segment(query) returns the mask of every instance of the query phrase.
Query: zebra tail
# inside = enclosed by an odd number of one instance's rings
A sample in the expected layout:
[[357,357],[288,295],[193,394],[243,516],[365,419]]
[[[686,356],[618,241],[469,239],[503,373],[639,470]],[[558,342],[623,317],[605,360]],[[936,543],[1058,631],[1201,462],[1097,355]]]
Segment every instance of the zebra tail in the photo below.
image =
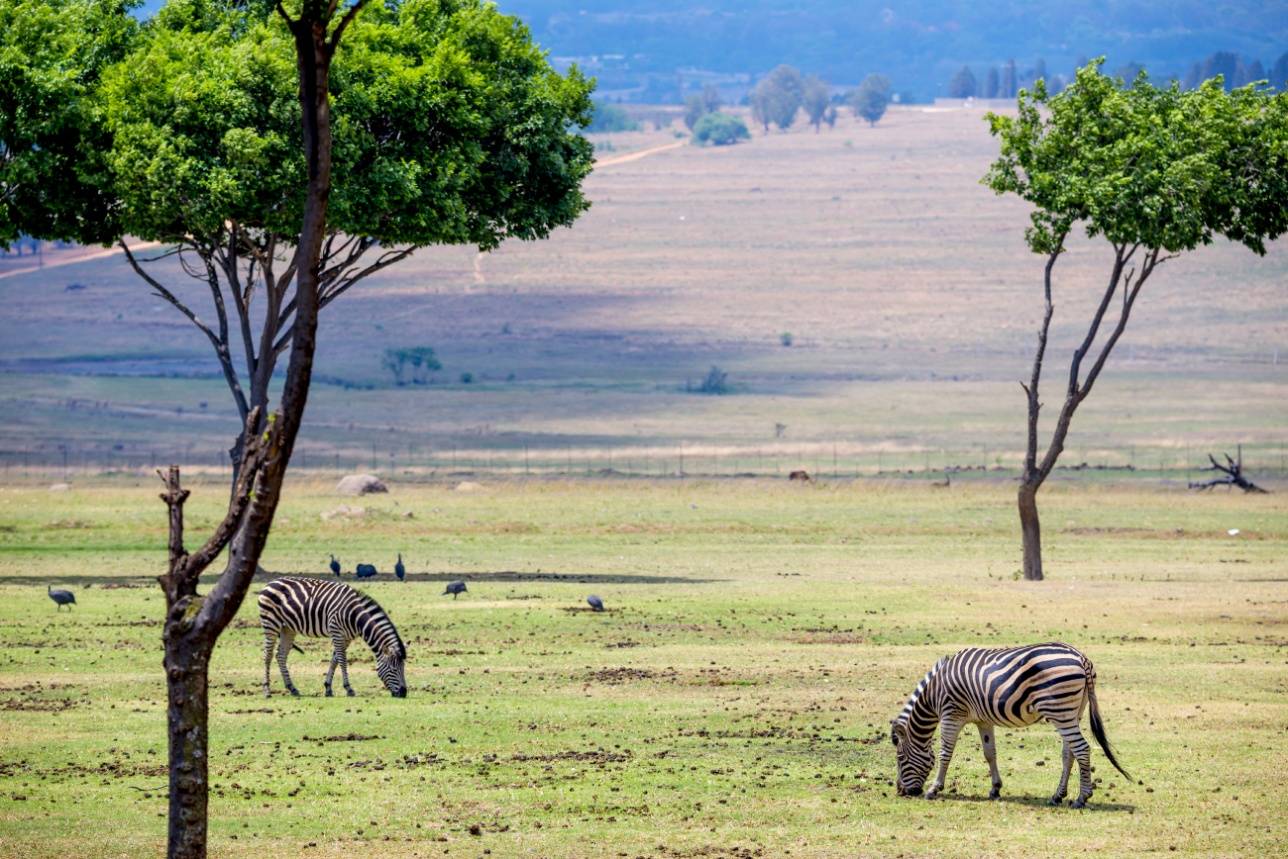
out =
[[1094,680],[1088,684],[1087,691],[1090,707],[1090,724],[1093,735],[1109,761],[1122,775],[1130,780],[1131,776],[1124,770],[1117,760],[1109,743],[1100,714],[1095,694]]
[[297,645],[292,642],[292,649],[302,654],[306,653]]

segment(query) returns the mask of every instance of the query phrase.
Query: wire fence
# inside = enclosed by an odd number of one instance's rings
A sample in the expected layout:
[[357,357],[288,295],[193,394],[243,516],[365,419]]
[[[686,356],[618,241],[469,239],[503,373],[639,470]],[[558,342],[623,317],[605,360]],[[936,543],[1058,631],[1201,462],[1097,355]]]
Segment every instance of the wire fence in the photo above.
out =
[[[837,441],[762,445],[687,443],[623,446],[556,445],[491,447],[454,443],[431,445],[371,445],[367,448],[304,446],[295,449],[291,472],[321,477],[358,472],[427,480],[480,476],[501,479],[540,478],[723,478],[785,477],[802,470],[812,477],[832,479],[890,477],[944,481],[1019,475],[1022,465],[1021,452],[977,446],[959,449],[867,444]],[[27,450],[0,450],[0,481],[12,482],[26,479],[108,477],[115,475],[146,474],[169,464],[180,464],[188,473],[226,478],[231,469],[228,451],[191,444],[153,445],[124,442],[85,445],[53,443]],[[1066,448],[1056,473],[1088,472],[1107,477],[1195,481],[1210,478],[1208,454],[1224,463],[1224,455],[1242,456],[1244,470],[1253,480],[1288,478],[1288,442],[1233,443],[1213,444]]]

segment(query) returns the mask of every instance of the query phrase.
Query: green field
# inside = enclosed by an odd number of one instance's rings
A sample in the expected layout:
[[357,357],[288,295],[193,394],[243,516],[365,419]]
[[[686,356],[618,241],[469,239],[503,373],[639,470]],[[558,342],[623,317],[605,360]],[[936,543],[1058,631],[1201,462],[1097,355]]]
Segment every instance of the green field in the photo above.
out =
[[[263,565],[276,572],[323,572],[329,552],[385,570],[367,589],[393,616],[410,648],[406,701],[382,693],[363,648],[353,647],[355,699],[320,697],[328,647],[310,639],[291,664],[304,698],[260,697],[260,638],[252,605],[222,639],[212,671],[212,856],[728,857],[1159,855],[1274,856],[1288,840],[1282,773],[1288,764],[1288,504],[1282,496],[1202,495],[1137,486],[1056,484],[1043,498],[1049,581],[1019,582],[1011,485],[989,481],[943,488],[873,480],[796,486],[770,480],[491,482],[470,493],[442,485],[394,485],[391,495],[359,500],[362,517],[320,517],[345,502],[319,481],[290,484]],[[165,731],[159,639],[163,599],[150,578],[161,570],[165,518],[155,481],[114,480],[55,493],[34,485],[0,488],[0,856],[92,858],[159,854],[165,828]],[[1047,727],[998,734],[1004,800],[988,804],[988,773],[973,732],[963,735],[943,800],[897,799],[887,724],[933,659],[959,647],[1053,640],[1072,642],[1093,659],[1108,732],[1137,783],[1128,784],[1094,751],[1098,791],[1085,812],[1044,806],[1058,775],[1059,741]],[[223,486],[200,484],[189,506],[192,539],[217,518]],[[46,582],[74,588],[79,606],[59,613],[44,594]],[[442,582],[461,575],[471,590],[457,601],[441,596]],[[387,574],[400,550],[413,574],[401,585]],[[610,607],[604,615],[578,609],[593,591]]]

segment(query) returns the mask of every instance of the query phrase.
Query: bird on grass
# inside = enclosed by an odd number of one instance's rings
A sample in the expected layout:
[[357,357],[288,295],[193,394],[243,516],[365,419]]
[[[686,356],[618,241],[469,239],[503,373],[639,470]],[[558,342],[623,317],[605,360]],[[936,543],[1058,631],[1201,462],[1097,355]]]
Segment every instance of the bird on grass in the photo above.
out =
[[332,553],[329,566],[332,573],[338,577],[341,575],[341,565]]
[[355,566],[355,576],[360,579],[371,578],[377,575],[377,570],[375,566],[371,564],[364,564],[360,563]]
[[467,592],[467,588],[464,581],[454,581],[448,583],[442,595],[446,595],[451,594],[455,600],[459,594],[463,592]]
[[604,611],[603,602],[599,596],[591,594],[586,599],[587,604],[596,612],[600,612]]
[[75,595],[70,591],[59,589],[52,589],[52,586],[47,585],[47,591],[48,595],[56,604],[56,610],[65,605],[69,606],[76,603]]
[[401,553],[398,554],[398,559],[394,568],[395,576],[401,581],[405,581],[406,569],[402,560]]

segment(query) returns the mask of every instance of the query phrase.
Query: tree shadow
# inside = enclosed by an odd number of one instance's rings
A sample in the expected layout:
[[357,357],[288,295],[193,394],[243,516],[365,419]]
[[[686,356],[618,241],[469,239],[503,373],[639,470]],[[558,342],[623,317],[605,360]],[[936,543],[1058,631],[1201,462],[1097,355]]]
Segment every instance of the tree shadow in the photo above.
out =
[[[488,572],[462,571],[446,572],[408,572],[404,583],[419,584],[437,584],[459,580],[469,583],[527,583],[546,582],[570,584],[627,585],[690,585],[716,583],[724,579],[620,573],[498,571]],[[65,588],[91,588],[114,589],[156,586],[156,577],[149,575],[13,575],[0,578],[0,586],[51,586]],[[266,582],[285,576],[308,577],[337,581],[333,574],[313,571],[261,571],[255,575],[255,581]],[[351,584],[399,582],[391,570],[381,570],[374,578],[356,579],[351,572],[346,572],[339,580]],[[219,577],[219,571],[203,575],[202,582],[207,586]]]

